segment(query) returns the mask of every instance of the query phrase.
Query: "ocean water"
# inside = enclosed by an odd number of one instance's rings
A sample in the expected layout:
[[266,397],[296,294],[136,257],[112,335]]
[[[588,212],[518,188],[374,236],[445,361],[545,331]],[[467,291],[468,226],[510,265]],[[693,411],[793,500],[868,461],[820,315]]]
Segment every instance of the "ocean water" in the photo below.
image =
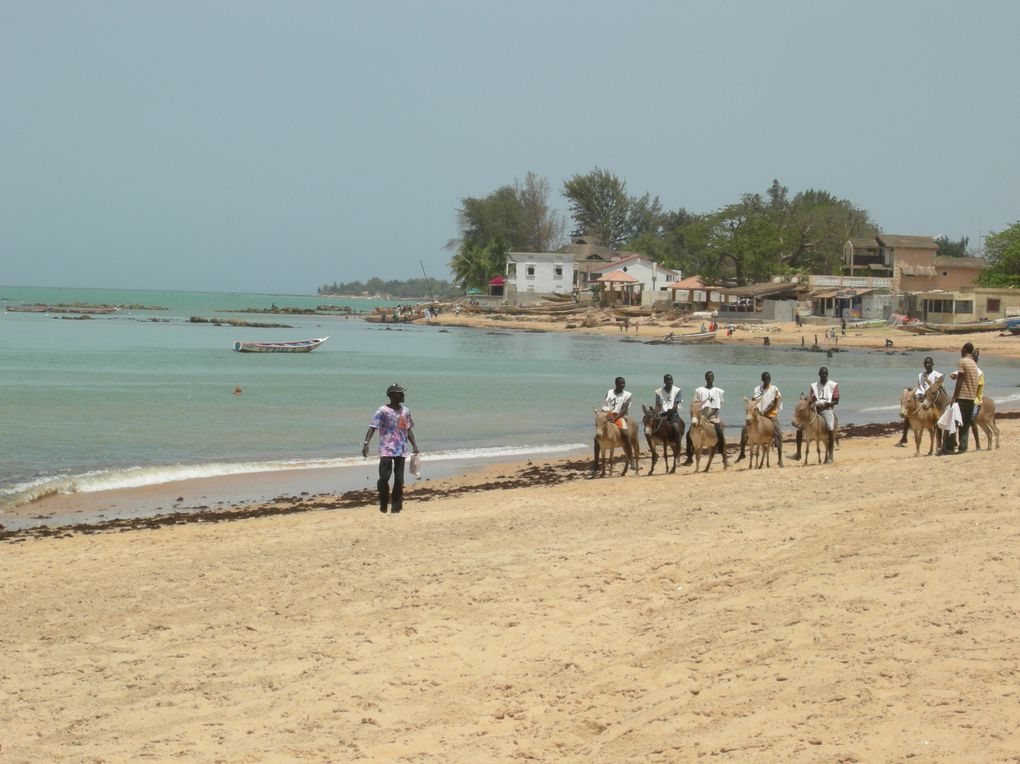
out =
[[[381,303],[310,296],[0,287],[0,511],[42,495],[148,485],[196,477],[361,463],[360,447],[371,413],[386,400],[385,387],[394,381],[406,385],[421,450],[432,460],[577,453],[590,449],[592,414],[617,374],[625,376],[637,402],[650,402],[664,372],[672,373],[686,400],[710,368],[727,396],[724,414],[736,436],[741,402],[767,368],[790,402],[815,379],[818,366],[825,363],[841,388],[840,420],[842,424],[897,420],[899,391],[914,381],[924,353],[844,352],[831,357],[774,346],[664,346],[600,336],[371,324],[357,318],[226,313],[251,307],[346,304],[364,312]],[[5,306],[36,302],[130,304],[167,307],[162,311],[128,310],[78,321],[45,314],[8,312]],[[989,394],[1006,407],[1017,401],[1020,362],[983,358]],[[232,340],[294,340],[325,336],[330,340],[309,354],[242,354],[231,351]],[[288,329],[238,328],[189,323],[190,315],[290,324]],[[955,356],[935,354],[937,369],[955,369]]]

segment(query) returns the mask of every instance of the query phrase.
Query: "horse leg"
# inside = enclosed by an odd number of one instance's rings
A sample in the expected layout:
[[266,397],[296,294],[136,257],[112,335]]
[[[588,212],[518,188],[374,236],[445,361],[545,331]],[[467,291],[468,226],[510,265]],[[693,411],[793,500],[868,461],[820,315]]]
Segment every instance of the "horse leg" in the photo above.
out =
[[913,422],[911,422],[911,429],[912,427],[915,443],[915,457],[919,456],[920,447],[923,435],[923,429],[919,427],[915,428]]
[[[646,435],[646,441],[651,454],[651,462],[648,474],[653,475],[658,456],[652,438]],[[664,458],[665,460],[665,453]]]
[[[592,468],[592,474],[593,478],[598,473],[600,464],[600,446],[597,436],[594,440],[594,456]],[[602,466],[602,476],[604,476],[604,460]]]

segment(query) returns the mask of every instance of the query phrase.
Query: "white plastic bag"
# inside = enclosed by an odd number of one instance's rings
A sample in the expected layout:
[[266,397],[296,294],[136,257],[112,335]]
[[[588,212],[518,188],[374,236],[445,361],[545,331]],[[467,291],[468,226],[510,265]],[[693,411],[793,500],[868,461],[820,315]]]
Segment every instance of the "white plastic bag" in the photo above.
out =
[[953,405],[948,407],[937,422],[937,426],[951,435],[955,434],[959,426],[962,425],[962,418],[958,404],[954,403]]
[[411,455],[409,468],[412,475],[416,478],[421,478],[421,466],[420,453],[416,452]]

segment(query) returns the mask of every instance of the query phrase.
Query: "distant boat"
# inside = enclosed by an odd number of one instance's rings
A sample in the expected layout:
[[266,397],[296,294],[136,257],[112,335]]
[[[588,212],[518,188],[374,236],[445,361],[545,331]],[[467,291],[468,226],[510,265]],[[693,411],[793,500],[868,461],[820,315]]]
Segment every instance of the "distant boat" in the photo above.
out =
[[233,350],[239,352],[270,353],[308,353],[326,341],[328,337],[314,339],[289,342],[253,342],[233,341]]
[[661,340],[654,340],[647,343],[648,344],[695,344],[711,342],[715,340],[716,336],[716,331],[706,331],[683,334],[676,334],[672,332],[668,334]]
[[1005,328],[1007,330],[1014,335],[1020,335],[1020,318],[1011,318],[1006,321]]
[[896,327],[915,334],[931,334],[935,333],[946,334],[960,334],[991,331],[1001,331],[1007,328],[1007,320],[1003,318],[989,321],[966,322],[960,323],[938,323],[923,321],[912,322],[900,324]]

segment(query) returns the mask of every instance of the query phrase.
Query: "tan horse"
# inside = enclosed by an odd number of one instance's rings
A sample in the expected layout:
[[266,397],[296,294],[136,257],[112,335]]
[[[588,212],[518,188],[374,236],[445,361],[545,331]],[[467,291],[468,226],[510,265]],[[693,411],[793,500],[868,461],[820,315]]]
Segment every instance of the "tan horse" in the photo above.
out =
[[[691,422],[689,432],[694,449],[695,465],[695,472],[700,471],[700,461],[703,447],[709,449],[708,460],[705,471],[709,472],[719,441],[714,424],[701,416],[703,405],[701,401],[696,401],[691,404],[690,409]],[[724,464],[724,470],[728,467]]]
[[995,441],[995,448],[999,449],[999,429],[995,421],[996,408],[994,400],[990,397],[984,395],[979,413],[972,421],[972,433],[974,437],[974,442],[975,450],[980,450],[980,445],[977,432],[977,427],[981,427],[985,434],[986,438],[986,449],[990,450],[993,432]]
[[607,453],[609,462],[609,476],[612,476],[613,464],[616,449],[624,449],[625,461],[623,472],[624,477],[627,473],[630,466],[624,447],[624,437],[629,437],[634,459],[634,473],[636,477],[639,473],[638,461],[640,454],[638,435],[638,429],[634,420],[630,416],[626,417],[628,428],[626,434],[609,419],[609,412],[593,409],[595,416],[595,444],[598,450],[593,468],[593,473],[601,465],[601,471],[600,476],[605,477]]
[[746,443],[750,453],[747,469],[751,469],[754,465],[755,457],[758,456],[757,468],[761,469],[763,465],[770,466],[770,451],[775,442],[775,424],[773,420],[760,412],[756,401],[751,400],[744,396],[744,400],[746,404],[745,421]]
[[[815,440],[818,463],[823,463],[823,457],[821,451],[823,446],[828,450],[828,433],[825,428],[824,421],[806,395],[801,394],[800,398],[795,408],[792,420],[793,425],[803,433],[804,458],[803,466],[807,466],[810,452],[810,442]],[[838,418],[834,416],[834,428],[838,430]]]
[[937,423],[939,416],[934,407],[924,407],[923,400],[916,397],[916,388],[905,388],[901,396],[900,407],[900,416],[908,421],[914,436],[915,444],[915,456],[919,456],[921,444],[924,432],[928,432],[930,437],[930,447],[927,455],[931,456],[939,439]]

